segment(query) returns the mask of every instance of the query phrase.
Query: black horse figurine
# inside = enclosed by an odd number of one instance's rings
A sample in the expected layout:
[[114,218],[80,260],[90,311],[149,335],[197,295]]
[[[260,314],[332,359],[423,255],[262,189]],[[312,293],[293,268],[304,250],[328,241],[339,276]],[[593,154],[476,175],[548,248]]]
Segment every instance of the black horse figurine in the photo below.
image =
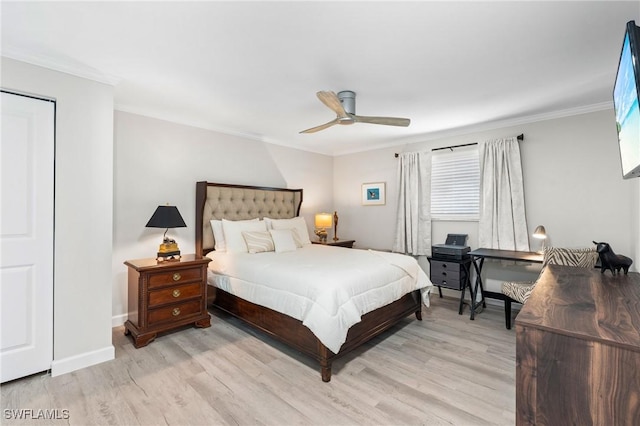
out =
[[621,268],[626,276],[633,261],[628,257],[615,254],[608,243],[604,242],[593,242],[596,246],[596,251],[598,252],[601,264],[601,273],[604,273],[607,269],[611,270],[612,275],[620,274]]

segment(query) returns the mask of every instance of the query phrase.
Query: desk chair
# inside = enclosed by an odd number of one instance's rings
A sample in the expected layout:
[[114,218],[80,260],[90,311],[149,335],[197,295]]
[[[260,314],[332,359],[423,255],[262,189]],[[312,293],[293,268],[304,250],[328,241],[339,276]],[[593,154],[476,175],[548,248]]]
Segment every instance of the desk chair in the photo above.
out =
[[[594,248],[579,248],[575,249],[551,247],[544,248],[542,271],[549,264],[589,268],[593,268],[598,258],[598,254]],[[502,292],[505,297],[505,321],[507,330],[511,328],[511,303],[514,302],[524,304],[528,299],[538,280],[531,282],[502,282]]]

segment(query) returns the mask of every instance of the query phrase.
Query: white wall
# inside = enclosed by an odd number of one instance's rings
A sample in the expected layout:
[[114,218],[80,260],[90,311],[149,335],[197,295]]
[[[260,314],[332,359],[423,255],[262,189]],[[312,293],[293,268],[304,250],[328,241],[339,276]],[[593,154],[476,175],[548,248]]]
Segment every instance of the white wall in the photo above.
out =
[[2,57],[2,88],[56,99],[55,208],[54,319],[54,359],[51,374],[56,375],[114,358],[114,349],[111,342],[111,279],[113,168],[113,88],[107,85]]
[[333,209],[333,170],[331,157],[283,147],[120,111],[115,111],[115,164],[114,217],[112,278],[113,294],[113,325],[121,325],[127,318],[127,272],[124,260],[154,257],[164,230],[144,228],[157,206],[167,203],[177,206],[188,227],[169,230],[168,234],[177,240],[182,253],[193,253],[195,249],[195,183],[199,181],[290,188],[304,188],[301,212],[312,232],[314,212]]
[[[617,252],[633,257],[635,271],[640,263],[640,179],[621,180],[612,111],[599,112],[360,153],[334,158],[117,111],[113,117],[113,87],[2,57],[2,87],[57,99],[56,140],[56,232],[54,346],[54,375],[113,358],[110,327],[121,324],[126,316],[126,269],[124,260],[153,256],[162,234],[157,230],[143,228],[157,205],[168,202],[178,206],[188,227],[171,231],[185,253],[194,251],[195,182],[199,180],[305,189],[302,213],[311,229],[314,212],[338,210],[340,218],[339,234],[342,239],[357,239],[356,247],[390,249],[393,242],[397,192],[395,152],[414,151],[524,133],[526,139],[521,143],[529,229],[543,223],[548,231],[551,244],[559,246],[586,246],[592,239],[609,241]],[[448,232],[469,233],[472,248],[477,247],[477,222],[435,222],[433,228],[433,242],[442,241]],[[383,206],[360,206],[361,183],[387,182],[387,204]],[[500,279],[536,277],[535,267],[490,270],[489,290],[497,291]]]
[[[388,249],[393,246],[397,194],[396,159],[393,152],[421,151],[439,147],[475,142],[525,133],[524,141],[520,143],[525,187],[525,197],[528,226],[531,232],[538,225],[545,225],[549,237],[547,245],[570,247],[592,247],[592,240],[609,242],[617,253],[633,256],[635,271],[640,263],[638,196],[639,179],[624,181],[621,177],[613,110],[597,112],[549,120],[411,144],[406,146],[340,156],[334,159],[334,191],[335,207],[341,216],[342,236],[356,239],[359,246]],[[478,247],[477,222],[434,222],[432,226],[433,243],[444,242],[447,233],[468,233],[471,249]],[[500,280],[508,279],[535,279],[538,270],[535,266],[510,268],[487,266],[488,290],[499,291]],[[385,181],[387,185],[387,204],[383,206],[360,206],[360,187],[363,182]],[[537,240],[531,240],[531,249],[535,251],[540,248]]]

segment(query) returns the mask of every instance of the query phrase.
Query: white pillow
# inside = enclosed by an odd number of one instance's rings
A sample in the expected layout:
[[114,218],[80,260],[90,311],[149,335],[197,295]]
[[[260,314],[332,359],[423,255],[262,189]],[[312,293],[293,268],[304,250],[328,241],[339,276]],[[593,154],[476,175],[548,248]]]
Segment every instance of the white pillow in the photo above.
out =
[[226,247],[222,225],[222,220],[209,220],[212,228],[214,240],[214,249],[219,252],[226,252]]
[[248,249],[248,253],[258,253],[265,252],[274,251],[275,249],[274,243],[270,233],[266,231],[254,232],[247,231],[243,231],[242,234]]
[[268,231],[271,235],[275,248],[276,253],[280,253],[284,252],[295,251],[297,248],[295,242],[293,238],[293,231],[290,229],[273,229]]
[[[294,228],[295,229],[291,229],[293,238],[295,243],[298,248],[302,248],[304,245],[303,240],[300,236],[300,232],[299,230]],[[307,236],[309,235],[307,234],[306,234]]]
[[299,216],[294,218],[288,219],[273,219],[265,218],[265,222],[267,222],[267,226],[271,229],[295,229],[297,232],[296,238],[300,240],[298,246],[301,247],[307,244],[311,244],[309,237],[307,225],[304,217]]
[[222,224],[224,236],[226,244],[226,252],[238,253],[242,252],[247,253],[248,249],[242,234],[243,231],[266,231],[266,226],[264,222],[256,220],[244,221],[233,221],[222,219]]
[[[221,252],[226,252],[226,244],[223,230],[222,225],[222,220],[218,220],[212,219],[210,222],[212,228],[214,239],[214,250]],[[243,222],[253,221],[257,221],[260,219],[256,218],[255,219],[245,220]]]

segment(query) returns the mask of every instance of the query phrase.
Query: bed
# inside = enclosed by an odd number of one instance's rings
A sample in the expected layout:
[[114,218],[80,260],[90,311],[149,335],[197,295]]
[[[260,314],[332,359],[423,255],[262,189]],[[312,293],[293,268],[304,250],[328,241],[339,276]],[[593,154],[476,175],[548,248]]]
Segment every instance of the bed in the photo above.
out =
[[[303,190],[196,182],[196,254],[211,257],[208,275],[208,301],[210,305],[241,320],[317,361],[320,365],[322,381],[330,382],[333,361],[387,330],[412,313],[420,321],[422,303],[428,304],[431,283],[413,258],[390,253],[309,244],[307,229],[300,232],[283,225],[300,222],[299,215]],[[232,247],[238,242],[229,237],[225,249],[213,250],[220,245],[214,240],[214,234],[219,235],[221,223],[225,225],[226,236],[235,235],[236,226],[256,232],[242,231],[249,249],[259,253],[233,252]],[[248,236],[271,236],[275,247],[251,246]],[[352,281],[354,290],[341,290],[339,280]],[[341,263],[353,264],[348,274],[338,272]],[[308,273],[315,269],[314,259],[320,259],[321,273]],[[373,285],[378,276],[388,281]],[[265,234],[261,226],[268,226],[270,230]]]

